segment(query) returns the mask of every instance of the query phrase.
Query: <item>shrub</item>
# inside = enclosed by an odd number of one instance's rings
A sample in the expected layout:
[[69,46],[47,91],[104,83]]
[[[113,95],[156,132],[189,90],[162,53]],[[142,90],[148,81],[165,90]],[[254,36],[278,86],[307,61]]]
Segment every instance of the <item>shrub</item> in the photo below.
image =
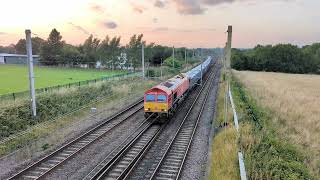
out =
[[48,94],[42,94],[37,97],[37,118],[32,118],[30,107],[30,102],[27,100],[23,100],[16,103],[5,106],[0,107],[0,138],[8,137],[10,135],[26,129],[30,126],[43,122],[76,110],[89,103],[102,98],[112,93],[111,87],[104,83],[100,84],[83,87],[75,89],[70,89],[67,91],[60,91]]
[[171,57],[167,59],[164,61],[164,63],[165,65],[171,67],[177,68],[181,68],[182,64],[183,63],[177,60],[178,59],[174,59]]

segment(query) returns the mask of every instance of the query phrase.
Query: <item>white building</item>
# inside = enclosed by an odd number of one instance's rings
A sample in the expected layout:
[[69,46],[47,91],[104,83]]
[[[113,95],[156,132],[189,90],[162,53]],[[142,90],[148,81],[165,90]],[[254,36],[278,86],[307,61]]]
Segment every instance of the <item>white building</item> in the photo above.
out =
[[[27,55],[15,54],[0,53],[0,64],[27,64]],[[33,59],[35,64],[37,64],[39,60],[39,55],[33,55]]]

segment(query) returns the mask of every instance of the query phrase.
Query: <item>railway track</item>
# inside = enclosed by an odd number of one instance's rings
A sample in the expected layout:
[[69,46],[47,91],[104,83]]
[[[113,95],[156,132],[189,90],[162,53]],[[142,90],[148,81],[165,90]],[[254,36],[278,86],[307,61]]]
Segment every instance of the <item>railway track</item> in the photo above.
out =
[[123,178],[134,164],[138,161],[143,154],[150,146],[154,142],[165,126],[166,125],[158,125],[150,123],[148,120],[151,116],[137,129],[137,131],[128,136],[128,138],[122,142],[120,146],[114,150],[98,165],[84,178],[85,180],[98,179],[123,179]]
[[77,138],[58,149],[41,159],[29,166],[13,176],[9,178],[9,180],[18,179],[37,179],[44,178],[47,174],[55,169],[60,166],[74,156],[105,135],[123,123],[131,117],[142,109],[143,109],[143,99],[140,99],[128,107],[122,110],[111,117],[105,120],[101,123]]
[[[165,152],[161,158],[154,171],[149,180],[158,179],[178,179],[180,175],[185,161],[193,139],[196,130],[204,108],[208,98],[213,83],[212,78],[213,80],[215,75],[215,70],[213,70],[209,77],[213,77],[207,79],[204,86],[201,89],[195,100],[188,111],[183,120],[181,124],[170,143]],[[197,113],[191,113],[192,110],[197,107],[201,107]],[[203,92],[204,96],[200,97]],[[202,97],[204,99],[201,101]],[[208,84],[208,86],[205,85]]]
[[[155,141],[166,125],[166,124],[161,125],[163,126],[148,123],[143,126],[142,125],[136,136],[130,135],[133,137],[132,140],[126,140],[117,148],[112,152],[84,178],[84,180],[103,179],[128,179],[133,169],[137,166],[139,162],[144,156]],[[200,90],[188,111],[187,114],[183,120],[174,137],[173,141],[167,143],[169,147],[173,147],[173,143],[178,135],[187,133],[188,130],[192,130],[191,134],[193,135],[197,125],[194,125],[194,121],[187,121],[188,118],[190,118],[189,114],[194,108],[201,101],[201,97],[206,100],[212,85],[211,81],[207,87],[206,85],[210,80],[215,71],[213,70],[205,82],[203,87]],[[198,116],[201,117],[201,113],[204,107],[205,102],[203,102]],[[207,89],[204,97],[200,95],[202,95],[205,89]],[[164,155],[168,153],[168,149],[165,149]],[[198,122],[200,118],[197,118],[197,122]],[[153,173],[149,175],[153,177]],[[194,128],[191,127],[193,124]],[[185,136],[185,141],[187,138]],[[143,169],[146,171],[148,169]],[[165,158],[160,159],[164,160]]]

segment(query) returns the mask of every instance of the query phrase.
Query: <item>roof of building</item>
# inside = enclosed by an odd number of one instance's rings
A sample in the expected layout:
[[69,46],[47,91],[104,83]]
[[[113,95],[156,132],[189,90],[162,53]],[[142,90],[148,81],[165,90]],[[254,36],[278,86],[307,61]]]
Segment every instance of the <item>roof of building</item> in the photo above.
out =
[[[27,55],[17,54],[12,54],[4,53],[0,53],[0,56],[3,57],[27,57]],[[39,57],[39,55],[33,55],[33,57]]]

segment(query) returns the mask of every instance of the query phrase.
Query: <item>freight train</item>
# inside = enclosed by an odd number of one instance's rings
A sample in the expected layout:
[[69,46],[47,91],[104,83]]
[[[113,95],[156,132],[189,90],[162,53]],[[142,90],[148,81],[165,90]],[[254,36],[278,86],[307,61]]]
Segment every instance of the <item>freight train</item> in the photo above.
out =
[[174,113],[178,105],[187,95],[195,86],[199,84],[200,80],[208,70],[212,62],[212,58],[208,57],[206,61],[189,71],[188,72],[177,75],[170,79],[155,86],[148,90],[144,94],[144,114],[147,119],[151,114],[159,115],[163,119],[167,119],[171,117]]

